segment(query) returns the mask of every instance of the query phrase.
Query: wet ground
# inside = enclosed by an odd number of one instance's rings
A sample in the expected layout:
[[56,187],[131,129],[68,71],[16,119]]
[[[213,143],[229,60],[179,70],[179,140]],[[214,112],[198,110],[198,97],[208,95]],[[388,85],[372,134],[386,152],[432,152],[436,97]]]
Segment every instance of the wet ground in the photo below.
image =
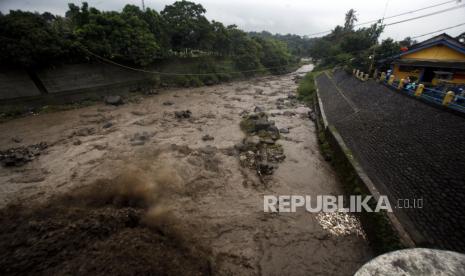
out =
[[[366,240],[357,225],[347,227],[348,231],[335,231],[354,218],[341,218],[339,226],[324,216],[304,212],[273,214],[263,212],[263,195],[301,195],[342,194],[342,189],[331,167],[319,153],[314,124],[308,117],[309,109],[290,100],[296,92],[295,77],[298,73],[279,76],[271,76],[207,87],[165,90],[156,95],[132,97],[130,102],[120,106],[97,105],[80,109],[20,118],[0,125],[1,150],[46,142],[46,146],[20,166],[0,167],[0,203],[3,207],[0,230],[0,269],[3,274],[28,273],[59,274],[127,274],[132,273],[213,275],[351,275],[372,256]],[[246,137],[239,127],[243,115],[254,111],[256,106],[262,108],[279,128],[288,128],[290,133],[282,133],[277,143],[281,144],[286,157],[264,183],[255,171],[241,165],[235,146]],[[301,72],[311,69],[308,65]]]

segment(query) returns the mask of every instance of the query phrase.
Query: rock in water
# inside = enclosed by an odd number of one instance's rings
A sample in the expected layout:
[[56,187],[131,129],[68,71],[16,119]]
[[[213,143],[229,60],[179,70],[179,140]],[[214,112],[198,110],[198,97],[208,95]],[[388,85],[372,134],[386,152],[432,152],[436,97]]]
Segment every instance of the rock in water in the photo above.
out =
[[279,132],[282,133],[286,134],[289,133],[289,129],[287,128],[283,128],[279,129]]
[[295,99],[298,97],[296,95],[292,93],[288,93],[288,99]]
[[106,104],[111,105],[122,105],[124,102],[121,96],[117,95],[109,95],[111,96],[106,96],[104,100]]
[[190,118],[192,114],[190,110],[187,110],[183,111],[175,111],[175,117],[179,119],[183,119]]
[[255,106],[254,111],[255,112],[257,113],[264,112],[264,108],[257,106]]
[[261,175],[269,175],[273,174],[274,170],[277,169],[273,165],[266,162],[259,162],[257,165],[257,172]]
[[111,122],[105,122],[107,123],[103,124],[102,128],[107,129],[105,128],[109,128],[113,126],[113,123]]
[[6,167],[17,166],[21,166],[30,161],[34,160],[39,154],[49,146],[44,142],[38,144],[20,147],[8,149],[4,151],[0,151],[0,164]]
[[214,140],[214,137],[213,137],[208,134],[207,134],[203,136],[202,139],[204,141],[209,141]]

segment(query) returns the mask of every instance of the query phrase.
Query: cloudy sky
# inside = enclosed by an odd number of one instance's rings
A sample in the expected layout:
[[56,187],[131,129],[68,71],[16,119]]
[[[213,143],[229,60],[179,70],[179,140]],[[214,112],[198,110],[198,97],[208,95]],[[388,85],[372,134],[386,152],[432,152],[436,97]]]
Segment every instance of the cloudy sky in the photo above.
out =
[[[382,17],[386,7],[386,16],[402,13],[441,3],[448,2],[447,0],[376,0],[369,1],[363,0],[325,0],[321,1],[301,0],[197,0],[193,2],[201,3],[207,10],[207,17],[211,20],[220,21],[227,25],[234,24],[247,31],[260,31],[265,30],[274,33],[292,33],[302,35],[307,35],[331,29],[338,24],[343,24],[345,12],[353,7],[357,12],[360,23]],[[387,27],[382,37],[390,37],[399,40],[407,36],[414,36],[423,34],[456,25],[465,22],[465,7],[459,9],[393,26]],[[83,1],[74,0],[0,0],[0,10],[6,14],[10,9],[17,9],[42,12],[49,11],[55,14],[63,15],[67,9],[67,2],[78,4]],[[126,3],[141,5],[141,0],[87,0],[90,6],[103,10],[121,10]],[[456,1],[441,6],[395,18],[385,21],[392,22],[422,15],[460,5],[464,5],[465,0],[460,3]],[[165,5],[173,3],[175,0],[145,0],[145,5],[159,11],[163,9]],[[465,25],[446,31],[452,35],[457,35],[465,31]],[[432,35],[419,38],[420,41]]]

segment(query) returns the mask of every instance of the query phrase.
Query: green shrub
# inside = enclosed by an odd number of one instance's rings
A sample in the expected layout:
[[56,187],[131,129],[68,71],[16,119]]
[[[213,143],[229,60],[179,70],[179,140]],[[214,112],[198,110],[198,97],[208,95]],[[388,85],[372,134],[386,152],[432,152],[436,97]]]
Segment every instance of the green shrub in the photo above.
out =
[[318,73],[314,72],[311,72],[306,74],[304,78],[299,82],[299,85],[297,91],[298,95],[298,99],[302,101],[308,105],[311,105],[313,101],[314,94],[316,90],[314,80],[314,76]]

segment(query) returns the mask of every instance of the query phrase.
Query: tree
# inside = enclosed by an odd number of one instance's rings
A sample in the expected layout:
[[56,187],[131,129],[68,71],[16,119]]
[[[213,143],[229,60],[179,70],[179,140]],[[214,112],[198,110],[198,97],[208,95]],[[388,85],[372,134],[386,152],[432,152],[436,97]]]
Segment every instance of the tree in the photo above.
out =
[[[252,70],[285,65],[297,60],[289,51],[289,47],[295,55],[301,55],[310,48],[304,44],[312,40],[293,35],[275,35],[264,32],[255,38],[239,29],[234,25],[226,27],[221,23],[214,21],[210,23],[205,16],[206,10],[199,4],[187,1],[178,1],[171,5],[167,5],[161,13],[149,8],[142,10],[136,5],[126,5],[122,11],[100,11],[83,2],[81,6],[70,4],[65,17],[57,16],[47,12],[43,14],[17,11],[12,11],[6,15],[0,14],[0,63],[5,64],[12,64],[24,67],[43,66],[58,62],[81,62],[93,59],[96,55],[131,65],[149,65],[162,58],[171,58],[173,51],[182,51],[186,49],[201,50],[201,54],[220,56],[231,61],[238,70]],[[202,70],[211,69],[210,66],[214,59],[207,58]]]
[[400,53],[400,45],[397,41],[396,43],[392,38],[388,38],[384,40],[383,40],[377,50],[377,60],[382,60]]
[[282,42],[272,38],[265,38],[255,37],[254,40],[260,44],[261,48],[260,54],[259,56],[261,64],[270,69],[269,70],[274,73],[280,73],[285,71],[285,66],[289,64],[291,60],[291,56],[287,48],[286,44]]
[[88,4],[87,2],[83,2],[81,8],[72,3],[69,3],[68,6],[69,10],[65,13],[65,16],[70,19],[72,24],[76,27],[81,27],[89,22],[89,11]]
[[[375,62],[377,62],[379,67],[380,65],[382,69],[387,69],[390,62],[389,58],[395,55],[400,53],[400,44],[392,39],[393,38],[389,38],[382,41],[382,42],[376,50]],[[379,64],[381,60],[382,62],[383,63]]]
[[212,30],[209,22],[204,15],[206,11],[202,5],[182,0],[184,1],[177,1],[171,5],[167,5],[161,13],[162,16],[166,22],[170,27],[167,31],[170,38],[171,46],[174,49],[179,51],[187,48],[192,49],[205,49],[209,47],[212,41],[206,41],[205,38],[210,37]]
[[212,27],[213,39],[212,46],[212,50],[222,55],[230,55],[232,51],[231,39],[227,28],[220,22],[212,21],[211,25]]
[[250,70],[259,68],[261,66],[259,58],[259,52],[261,49],[260,45],[244,32],[240,30],[235,25],[231,25],[227,28],[231,40],[231,44],[233,59],[237,68],[240,70]]
[[356,11],[354,9],[350,9],[345,15],[345,19],[344,28],[345,31],[352,31],[354,26],[354,23],[358,21],[358,19],[356,15]]
[[[77,40],[85,49],[94,53],[108,58],[112,58],[141,65],[146,65],[152,63],[159,54],[159,47],[155,39],[154,35],[150,32],[148,24],[138,16],[134,9],[129,8],[121,13],[115,12],[87,12],[87,8],[83,5],[79,12],[75,8],[70,5],[71,11],[66,13],[72,22],[85,22],[81,25],[77,24],[74,30],[74,34]],[[82,18],[86,18],[86,20],[81,21]]]
[[327,58],[330,54],[331,49],[332,45],[331,42],[328,41],[324,39],[317,39],[313,44],[310,50],[310,54],[313,60],[317,62],[323,60],[321,59]]
[[123,9],[122,13],[130,15],[136,16],[146,22],[150,31],[154,36],[157,43],[160,47],[160,54],[164,56],[168,56],[168,51],[170,47],[170,39],[167,33],[168,28],[165,22],[160,14],[156,11],[150,8],[146,8],[144,12],[137,6],[127,4]]
[[399,41],[400,48],[401,47],[407,47],[407,48],[417,43],[417,41],[412,39],[411,37],[405,37],[403,40]]
[[53,29],[48,21],[53,19],[48,17],[48,14],[44,16],[37,13],[25,12],[19,11],[12,11],[7,15],[0,16],[0,63],[26,67],[32,67],[55,60],[60,58],[63,53],[63,42],[57,32]]

